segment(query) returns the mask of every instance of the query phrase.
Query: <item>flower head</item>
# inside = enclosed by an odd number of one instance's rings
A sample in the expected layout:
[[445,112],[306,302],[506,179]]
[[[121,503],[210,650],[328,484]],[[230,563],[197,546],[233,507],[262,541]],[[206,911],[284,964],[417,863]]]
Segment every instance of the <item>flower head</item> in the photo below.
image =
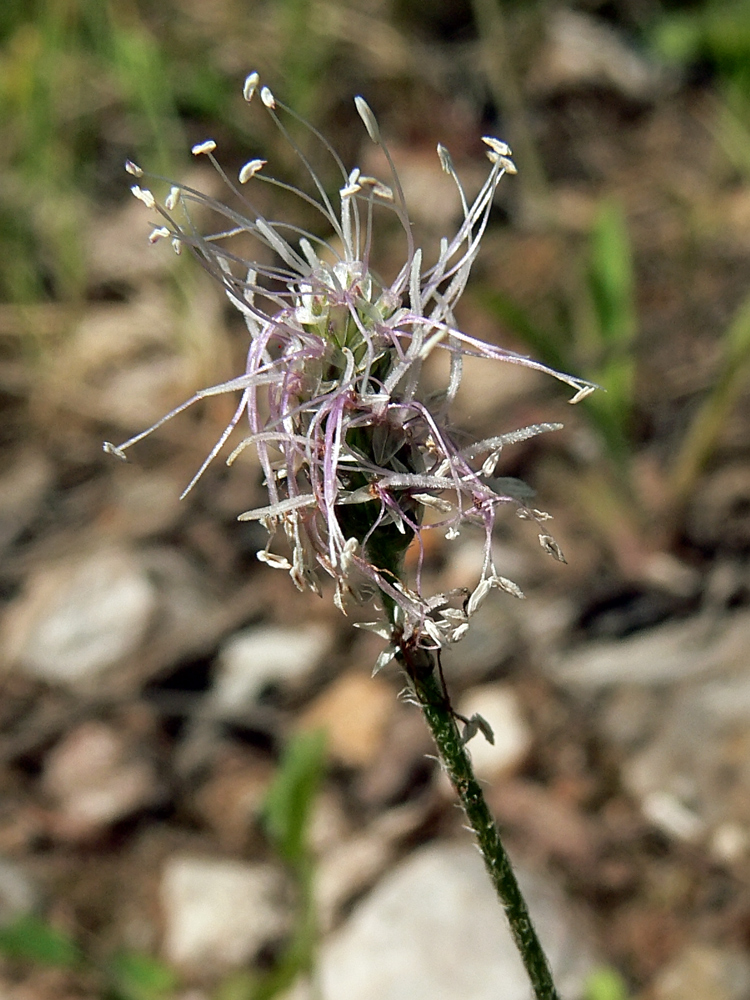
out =
[[[268,492],[268,505],[239,515],[241,520],[260,520],[269,532],[269,543],[258,557],[272,567],[287,569],[297,587],[318,590],[321,572],[335,579],[337,604],[377,596],[387,614],[386,624],[372,626],[384,635],[435,648],[462,637],[470,618],[494,586],[522,596],[517,587],[494,572],[490,544],[498,506],[514,503],[520,515],[541,522],[545,516],[492,487],[491,478],[503,447],[562,425],[538,424],[468,445],[457,443],[445,417],[459,387],[465,355],[518,364],[548,372],[574,388],[573,403],[594,389],[589,383],[548,369],[533,360],[472,338],[457,328],[453,310],[466,285],[486,227],[496,188],[505,173],[515,173],[508,146],[496,138],[485,137],[490,168],[478,195],[469,203],[446,148],[437,146],[441,165],[457,184],[464,217],[453,239],[443,238],[437,260],[427,266],[415,242],[401,186],[374,114],[361,96],[354,101],[371,140],[382,148],[391,169],[390,184],[345,167],[326,139],[262,87],[260,101],[296,153],[311,182],[311,194],[268,176],[265,159],[252,158],[240,169],[238,187],[226,175],[214,156],[215,142],[209,139],[193,147],[194,156],[207,156],[242,206],[234,210],[185,185],[173,185],[162,205],[147,187],[133,186],[133,194],[162,217],[150,239],[169,238],[178,253],[186,246],[218,281],[244,318],[251,337],[244,374],[200,392],[150,428],[118,447],[107,443],[104,449],[122,458],[126,449],[199,398],[234,391],[241,393],[234,416],[185,492],[190,490],[245,415],[250,431],[229,456],[229,464],[246,446],[256,447]],[[423,537],[427,530],[440,530],[454,538],[465,523],[479,524],[485,536],[484,558],[475,590],[456,608],[449,595],[425,596],[422,587]],[[265,182],[296,195],[321,215],[331,235],[323,239],[290,223],[269,220],[253,206],[243,187]],[[374,208],[394,213],[406,233],[406,260],[391,285],[379,280],[370,268]],[[310,163],[286,129],[281,114],[300,120],[331,155],[342,177],[335,205]],[[428,403],[420,392],[423,363],[433,351],[446,352],[450,360],[448,383],[439,404]],[[234,237],[250,235],[276,256],[272,265],[247,262],[234,248]],[[206,205],[226,221],[218,232],[201,234],[192,222],[192,208]],[[415,582],[409,586],[404,577],[403,556],[412,542],[419,547]],[[292,558],[271,551],[279,527],[285,532]],[[259,86],[257,73],[249,76],[242,91],[249,102]],[[563,556],[543,528],[539,540],[557,559]],[[129,160],[125,169],[140,180],[145,173]],[[422,518],[427,507],[438,513],[427,525]]]

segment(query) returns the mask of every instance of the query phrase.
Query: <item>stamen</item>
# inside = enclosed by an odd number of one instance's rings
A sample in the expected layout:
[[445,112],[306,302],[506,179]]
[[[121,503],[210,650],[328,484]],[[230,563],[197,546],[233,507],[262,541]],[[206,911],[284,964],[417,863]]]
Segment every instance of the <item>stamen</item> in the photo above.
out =
[[253,72],[247,76],[244,82],[243,89],[243,96],[246,102],[250,102],[256,90],[259,80],[259,75],[257,72]]
[[364,98],[356,95],[354,99],[356,108],[364,124],[369,136],[374,143],[381,144],[381,139],[380,130],[374,114]]
[[481,140],[500,156],[505,157],[512,156],[512,149],[503,141],[491,136],[484,136]]
[[169,211],[173,211],[178,202],[181,190],[179,186],[172,186],[166,199],[165,200],[165,208]]
[[150,209],[154,208],[156,203],[153,195],[150,190],[141,188],[137,185],[132,185],[131,190],[133,196],[144,204]]
[[216,148],[216,141],[209,139],[195,145],[191,149],[191,153],[196,156],[213,152]]
[[267,161],[262,159],[254,159],[243,165],[239,172],[239,180],[241,184],[245,184],[253,177],[266,165]]

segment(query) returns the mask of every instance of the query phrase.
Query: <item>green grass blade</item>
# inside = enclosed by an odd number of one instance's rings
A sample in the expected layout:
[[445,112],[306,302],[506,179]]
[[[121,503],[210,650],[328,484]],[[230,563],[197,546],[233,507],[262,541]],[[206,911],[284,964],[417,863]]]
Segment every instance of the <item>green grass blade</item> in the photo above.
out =
[[324,773],[325,735],[323,731],[299,733],[291,740],[282,756],[277,775],[266,796],[263,811],[264,826],[276,849],[285,860],[294,866],[304,865],[307,857],[306,836],[313,804]]

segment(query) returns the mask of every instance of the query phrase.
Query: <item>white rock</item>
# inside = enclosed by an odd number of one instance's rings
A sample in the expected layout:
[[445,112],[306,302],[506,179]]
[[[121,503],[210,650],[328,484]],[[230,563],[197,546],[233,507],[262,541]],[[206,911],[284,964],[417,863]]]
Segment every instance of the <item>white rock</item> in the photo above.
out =
[[135,650],[141,643],[156,606],[156,590],[137,561],[128,552],[107,549],[82,557],[74,557],[52,566],[41,567],[30,579],[24,592],[9,608],[2,625],[2,645],[5,658],[30,675],[49,682],[76,686],[90,683]]
[[0,927],[33,910],[39,901],[38,892],[28,875],[20,865],[12,860],[0,857]]
[[745,953],[737,949],[721,948],[694,943],[689,945],[660,972],[648,995],[656,1000],[746,1000],[750,991],[750,961]]
[[605,22],[582,12],[561,9],[552,11],[548,18],[546,44],[541,48],[529,75],[528,85],[535,94],[548,94],[588,86],[606,86],[633,100],[649,100],[654,98],[664,86],[667,77],[661,68],[651,63],[637,51],[627,45],[618,32]]
[[[625,745],[626,758],[622,768],[623,784],[639,800],[647,817],[671,836],[692,841],[713,834],[726,823],[732,828],[750,829],[750,764],[746,750],[750,742],[750,678],[744,661],[735,675],[713,677],[709,680],[689,680],[673,689],[658,714],[653,717],[635,746]],[[617,738],[617,729],[610,729],[610,735]]]
[[634,683],[658,685],[745,667],[750,639],[750,614],[739,612],[718,621],[704,616],[669,622],[616,641],[590,642],[569,652],[552,664],[556,680],[583,687],[596,688],[616,683]]
[[89,721],[77,727],[48,755],[42,777],[44,790],[58,805],[56,823],[60,833],[69,836],[84,836],[127,816],[156,800],[158,789],[156,775],[152,764],[138,754],[116,730],[102,722]]
[[290,911],[284,903],[287,885],[282,875],[267,865],[228,860],[178,856],[168,862],[163,873],[160,890],[165,926],[163,950],[166,959],[177,966],[196,971],[217,971],[238,966],[251,960],[263,946],[280,938],[290,928]]
[[458,707],[459,712],[469,718],[476,713],[483,717],[491,726],[494,736],[494,745],[489,743],[480,732],[468,744],[476,775],[480,779],[489,781],[516,768],[523,760],[531,745],[531,731],[523,717],[515,691],[509,685],[493,684],[474,688],[468,691],[461,700]]
[[[342,929],[323,947],[319,966],[321,993],[327,1000],[499,1000],[527,1000],[532,992],[509,931],[503,910],[496,898],[479,855],[470,844],[443,843],[422,848],[389,874],[354,912]],[[563,997],[579,996],[591,964],[578,920],[557,894],[537,877],[521,871],[520,880],[543,943],[547,949]]]
[[270,685],[282,685],[302,680],[313,671],[332,644],[333,638],[330,630],[322,625],[309,624],[295,629],[271,626],[253,627],[237,633],[224,644],[219,655],[219,671],[213,694],[215,709],[221,712],[232,712],[250,704]]

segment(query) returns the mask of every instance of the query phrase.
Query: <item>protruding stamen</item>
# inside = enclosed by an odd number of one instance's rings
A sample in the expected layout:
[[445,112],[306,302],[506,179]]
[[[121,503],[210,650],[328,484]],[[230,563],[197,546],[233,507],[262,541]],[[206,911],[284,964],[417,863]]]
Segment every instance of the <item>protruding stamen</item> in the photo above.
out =
[[276,108],[276,102],[272,92],[266,85],[260,90],[260,96],[263,104],[268,108],[272,110]]
[[180,188],[176,186],[171,187],[168,195],[165,201],[165,208],[169,211],[173,211],[178,202],[180,193]]
[[500,156],[505,157],[512,156],[512,150],[506,143],[492,136],[485,136],[481,139],[493,151]]
[[132,194],[148,208],[155,208],[155,199],[152,193],[149,189],[143,189],[136,185],[132,185],[131,190]]
[[513,161],[506,157],[499,155],[490,149],[486,155],[491,163],[500,165],[506,173],[513,175],[517,174],[517,169]]
[[166,227],[158,227],[153,229],[148,238],[150,243],[155,243],[161,239],[167,238],[171,235],[171,231]]
[[590,395],[598,388],[596,385],[586,384],[580,387],[572,398],[568,400],[569,404],[575,405],[576,404]]
[[392,189],[387,185],[375,178],[364,175],[359,175],[358,182],[361,187],[370,187],[374,196],[388,202],[394,202],[394,194]]
[[103,451],[106,453],[118,458],[122,461],[127,461],[127,457],[123,449],[106,440],[103,444]]
[[244,82],[243,89],[243,96],[246,102],[250,102],[252,99],[259,82],[259,75],[257,72],[253,72],[247,76]]
[[243,165],[239,172],[239,180],[241,184],[245,184],[260,171],[267,161],[262,159],[254,159]]
[[194,145],[191,150],[191,153],[196,156],[213,152],[216,148],[216,141],[209,139],[201,143]]
[[144,172],[139,166],[129,159],[125,161],[125,168],[126,172],[136,177],[142,177]]
[[438,142],[437,151],[443,171],[449,175],[454,172],[453,162],[450,154],[447,148]]
[[381,141],[380,130],[374,114],[364,98],[359,95],[354,98],[356,108],[364,124],[369,136],[374,143],[379,144]]

